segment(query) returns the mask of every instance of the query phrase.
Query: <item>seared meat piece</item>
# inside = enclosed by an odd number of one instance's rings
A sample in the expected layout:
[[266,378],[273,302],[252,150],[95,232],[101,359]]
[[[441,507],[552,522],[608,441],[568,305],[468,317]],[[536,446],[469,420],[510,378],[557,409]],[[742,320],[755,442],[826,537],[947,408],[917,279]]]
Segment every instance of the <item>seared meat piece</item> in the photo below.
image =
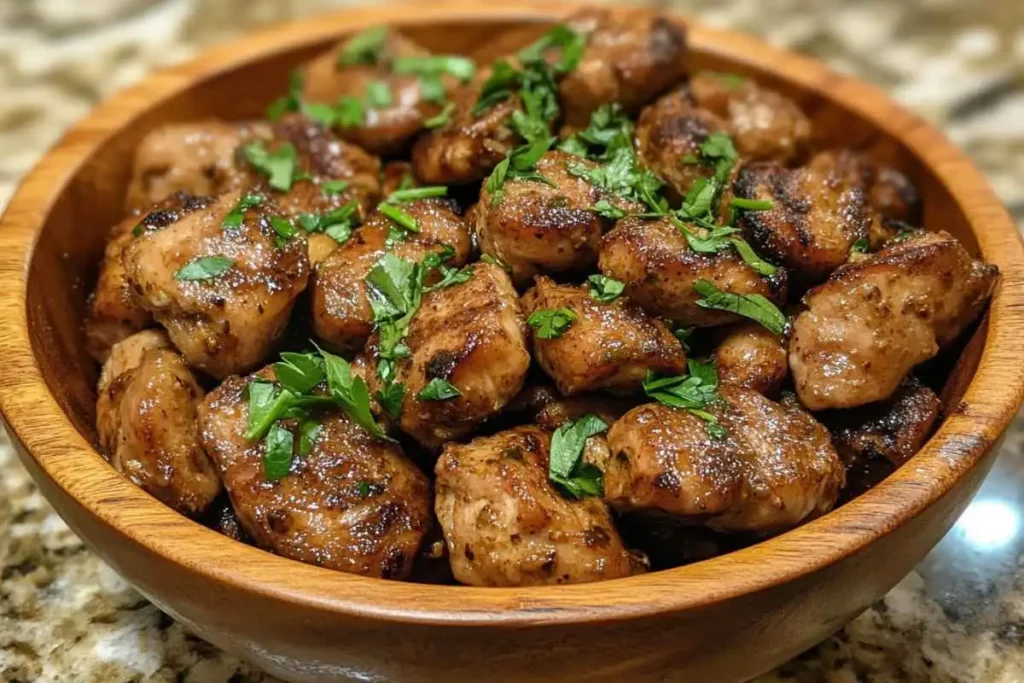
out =
[[[588,414],[594,414],[610,425],[630,409],[636,402],[631,403],[623,399],[600,393],[592,393],[563,398],[555,398],[542,407],[536,412],[535,421],[537,425],[546,430],[553,431],[568,423],[579,419]],[[603,437],[595,436],[590,439],[595,440]]]
[[418,187],[420,184],[413,171],[411,163],[406,161],[390,161],[383,165],[381,173],[381,183],[383,195],[387,196],[396,191],[405,187]]
[[[397,362],[396,381],[407,387],[399,419],[399,427],[427,448],[436,449],[447,441],[464,437],[485,420],[499,413],[522,388],[530,363],[526,344],[525,325],[518,298],[506,273],[496,265],[480,262],[473,265],[473,272],[469,281],[424,294],[420,309],[413,317],[404,341],[411,353]],[[437,400],[419,397],[419,393],[435,378],[450,382],[460,393],[459,397]],[[367,350],[375,368],[378,339],[376,334],[368,341]],[[368,378],[372,389],[379,389],[380,381],[375,372]]]
[[867,460],[883,458],[898,467],[918,451],[929,436],[939,412],[940,401],[934,392],[911,376],[905,380],[889,399],[850,410],[822,412],[819,417],[832,433],[833,442],[840,456],[848,468]]
[[785,341],[756,322],[744,322],[730,328],[713,353],[713,361],[718,374],[719,382],[749,388],[765,395],[771,395],[778,391],[788,374],[787,350]]
[[567,25],[586,35],[586,47],[578,66],[562,78],[559,84],[559,99],[564,115],[564,122],[570,126],[581,128],[587,125],[593,112],[604,104],[617,102],[632,116],[645,104],[666,90],[685,75],[686,38],[683,26],[664,17],[639,13],[622,16],[602,8],[587,8],[567,19]]
[[582,271],[593,267],[597,261],[597,250],[602,233],[611,227],[611,222],[588,209],[599,201],[606,200],[625,211],[643,211],[640,205],[608,193],[592,185],[588,181],[569,172],[569,168],[592,169],[597,164],[566,152],[555,150],[545,153],[536,164],[536,170],[554,185],[524,179],[506,180],[497,200],[484,186],[481,190],[480,201],[472,210],[474,227],[481,251],[499,259],[510,267],[513,280],[519,287],[528,286],[534,275],[546,271]]
[[428,184],[466,184],[486,178],[507,153],[519,145],[521,140],[508,124],[513,111],[522,110],[522,105],[517,96],[509,97],[478,113],[473,112],[481,91],[481,87],[490,75],[491,69],[482,69],[472,83],[456,88],[450,98],[454,108],[446,124],[421,136],[413,148],[411,158],[416,177]]
[[[429,483],[425,475],[406,458],[398,445],[376,439],[341,413],[327,412],[318,416],[322,428],[308,455],[295,458],[289,475],[277,481],[266,481],[263,466],[265,442],[245,440],[249,413],[246,390],[250,378],[230,377],[200,405],[198,421],[204,446],[217,465],[240,522],[261,547],[289,558],[345,572],[392,579],[407,578],[423,536],[431,525]],[[270,369],[258,373],[267,380],[274,377]]]
[[145,209],[175,193],[183,191],[195,195],[216,194],[247,185],[253,180],[248,169],[236,164],[236,150],[241,144],[258,139],[266,140],[271,137],[270,127],[264,123],[235,123],[210,120],[194,122],[166,124],[146,135],[135,150],[132,175],[126,198],[126,209]]
[[389,251],[402,258],[420,262],[429,252],[442,252],[447,245],[455,251],[448,265],[460,266],[466,263],[472,248],[468,225],[458,214],[454,202],[441,199],[427,199],[400,204],[401,209],[417,221],[419,232],[409,233],[405,241],[397,241],[387,250],[387,237],[397,228],[391,219],[377,211],[370,216],[365,225],[354,232],[350,239],[317,265],[311,289],[314,331],[327,348],[342,351],[361,350],[372,330],[373,315],[367,300],[365,278],[376,263]]
[[182,358],[171,346],[170,341],[162,331],[147,330],[135,334],[115,344],[103,368],[98,386],[97,430],[102,450],[115,468],[135,484],[178,512],[193,517],[200,516],[221,491],[221,484],[215,468],[201,447],[195,422],[197,405],[203,400],[204,392]]
[[999,275],[996,267],[973,259],[950,234],[921,232],[902,242],[894,243],[858,262],[840,268],[826,282],[807,293],[802,301],[808,308],[795,319],[789,351],[790,367],[801,402],[811,410],[853,407],[882,400],[890,396],[914,366],[934,356],[942,346],[952,341],[982,311]]
[[786,271],[780,267],[772,278],[764,278],[745,264],[735,252],[730,251],[707,255],[692,251],[680,230],[667,219],[648,220],[639,218],[625,218],[601,240],[598,265],[602,273],[625,283],[627,295],[653,314],[687,326],[714,326],[739,320],[735,314],[702,308],[695,303],[702,297],[693,290],[694,283],[705,278],[721,290],[739,294],[760,294],[779,304],[786,300]]
[[839,152],[827,151],[816,154],[806,166],[790,170],[774,163],[753,163],[741,168],[732,189],[736,197],[772,201],[775,206],[769,210],[741,212],[738,223],[759,253],[771,261],[785,265],[794,279],[807,284],[821,282],[836,268],[846,262],[852,247],[859,239],[868,239],[873,216],[868,200],[863,160],[855,154],[844,150]]
[[[295,148],[296,154],[295,172],[291,188],[286,192],[276,192],[264,183],[263,191],[271,195],[284,216],[291,219],[302,213],[321,213],[343,206],[352,200],[358,202],[361,216],[366,216],[376,204],[381,194],[381,161],[357,146],[343,141],[331,131],[316,121],[294,113],[285,115],[273,125],[273,141],[265,147],[271,154],[288,144]],[[326,191],[323,184],[327,180],[343,181],[345,185],[341,191]]]
[[606,436],[611,455],[605,469],[605,500],[617,509],[658,511],[680,516],[720,531],[776,532],[789,528],[831,509],[843,484],[843,468],[825,428],[797,406],[775,403],[750,389],[725,385],[720,387],[723,404],[708,407],[729,434],[719,441],[708,436],[707,422],[687,411],[652,402],[632,410],[614,424]]
[[150,213],[134,212],[113,227],[102,260],[96,285],[90,296],[84,325],[87,350],[94,359],[101,363],[106,360],[114,344],[153,324],[152,316],[138,302],[134,297],[126,277],[122,259],[123,250],[134,238],[133,230],[140,224],[150,220],[151,215],[156,223],[166,219],[166,209],[181,208],[189,196],[182,194],[174,195],[155,207]]
[[639,388],[647,372],[674,375],[686,372],[686,358],[680,343],[665,323],[650,316],[639,306],[623,296],[610,303],[600,303],[592,298],[586,287],[558,284],[542,276],[537,278],[535,286],[523,296],[524,313],[528,316],[538,311],[569,308],[577,317],[558,338],[542,339],[536,328],[532,332],[534,353],[538,362],[563,394],[570,395],[604,388],[617,393],[631,393]]
[[804,154],[810,142],[811,126],[809,119],[793,101],[774,90],[761,86],[749,79],[741,80],[705,72],[693,76],[689,83],[689,91],[696,106],[713,113],[726,121],[736,149],[742,157],[757,161],[773,161],[784,164],[797,160]]
[[[347,39],[335,47],[307,63],[303,68],[303,97],[305,101],[334,105],[342,98],[356,98],[364,103],[365,109],[362,123],[354,126],[336,125],[339,133],[343,138],[379,155],[392,155],[402,151],[423,126],[424,120],[438,113],[441,109],[440,105],[427,99],[422,91],[419,78],[414,75],[395,73],[393,67],[394,59],[426,57],[431,53],[415,42],[393,30],[387,30],[380,43],[380,49],[375,59],[345,64],[345,50],[351,39]],[[377,83],[385,84],[390,104],[374,107],[367,103],[368,88]],[[450,91],[455,81],[446,75],[442,80]]]
[[[190,365],[219,378],[255,367],[266,357],[283,331],[296,298],[306,287],[309,269],[306,243],[301,234],[287,240],[276,233],[271,221],[276,217],[269,202],[245,209],[238,227],[224,227],[223,222],[230,212],[237,211],[243,193],[235,191],[216,198],[192,198],[182,209],[167,216],[167,221],[143,223],[143,232],[125,247],[122,259],[127,277],[139,302],[163,325]],[[216,271],[204,279],[198,279],[208,267]]]
[[605,504],[593,496],[578,500],[561,494],[547,479],[551,434],[533,426],[522,426],[487,437],[480,437],[467,444],[448,443],[436,466],[436,513],[443,529],[455,578],[462,583],[480,586],[521,586],[588,582],[627,576],[643,571],[643,561],[625,549]]
[[677,204],[699,177],[711,177],[715,170],[709,166],[697,163],[687,163],[682,159],[698,155],[700,146],[714,133],[730,133],[728,122],[714,113],[695,107],[689,92],[684,86],[663,96],[641,112],[636,125],[637,150],[642,161],[667,183],[666,188],[670,199]]

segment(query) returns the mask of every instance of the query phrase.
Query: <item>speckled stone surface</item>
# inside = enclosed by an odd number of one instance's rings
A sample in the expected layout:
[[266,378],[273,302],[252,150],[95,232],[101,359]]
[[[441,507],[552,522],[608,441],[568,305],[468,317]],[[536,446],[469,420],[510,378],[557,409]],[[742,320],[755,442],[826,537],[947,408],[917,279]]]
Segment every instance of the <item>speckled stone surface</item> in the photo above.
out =
[[[807,52],[884,87],[896,98],[944,128],[979,164],[1019,221],[1024,218],[1024,1],[983,0],[672,0],[660,3],[707,22],[760,34],[774,43]],[[887,596],[835,636],[762,678],[758,683],[955,682],[1011,683],[1024,680],[1024,540],[1020,517],[1024,512],[1024,421],[1020,417],[1006,438],[995,470],[964,517],[935,550]],[[139,596],[80,543],[35,490],[4,437],[0,436],[0,682],[121,683],[148,681],[186,683],[270,683],[274,680],[195,638]],[[329,0],[0,0],[0,206],[9,197],[18,178],[59,134],[99,98],[161,64],[183,60],[202,47],[260,25],[344,4]]]

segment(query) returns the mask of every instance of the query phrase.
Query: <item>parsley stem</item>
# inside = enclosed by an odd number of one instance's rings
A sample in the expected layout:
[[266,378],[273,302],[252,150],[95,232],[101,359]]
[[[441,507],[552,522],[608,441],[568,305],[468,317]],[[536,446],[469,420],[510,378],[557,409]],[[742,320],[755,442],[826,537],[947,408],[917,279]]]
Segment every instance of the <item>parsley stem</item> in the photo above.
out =
[[378,210],[384,215],[406,230],[412,232],[419,232],[418,224],[414,218],[394,205],[385,202],[378,205]]
[[385,201],[392,203],[403,203],[419,199],[443,197],[447,195],[448,189],[446,186],[428,186],[396,190]]
[[770,200],[762,200],[734,197],[731,201],[731,205],[740,209],[755,211],[770,210],[774,207],[774,203]]

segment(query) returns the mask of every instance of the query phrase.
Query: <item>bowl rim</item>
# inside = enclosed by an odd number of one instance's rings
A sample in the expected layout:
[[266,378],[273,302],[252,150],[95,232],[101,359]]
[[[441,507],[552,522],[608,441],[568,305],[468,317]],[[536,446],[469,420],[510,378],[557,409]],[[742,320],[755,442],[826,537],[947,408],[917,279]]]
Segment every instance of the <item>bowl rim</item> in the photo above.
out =
[[[992,447],[1014,416],[1024,394],[1024,334],[1020,334],[1024,297],[1024,250],[1016,227],[975,166],[935,128],[891,102],[879,89],[835,72],[817,61],[772,47],[752,37],[687,21],[690,48],[723,56],[835,102],[897,138],[942,183],[969,220],[984,258],[1000,267],[1002,277],[989,311],[988,335],[979,367],[963,398],[965,403],[942,423],[928,443],[904,466],[871,490],[822,517],[762,543],[688,566],[593,584],[520,588],[484,588],[387,581],[337,572],[289,560],[227,538],[171,510],[118,474],[75,428],[45,384],[28,332],[26,297],[29,266],[43,222],[70,179],[98,147],[130,121],[201,80],[212,78],[247,62],[384,23],[401,26],[481,20],[553,21],[589,4],[516,0],[491,8],[469,0],[447,0],[427,5],[348,8],[266,29],[204,51],[189,63],[156,72],[103,102],[68,132],[21,181],[0,222],[0,343],[8,368],[0,377],[0,409],[14,442],[73,500],[121,536],[181,568],[267,598],[371,620],[424,625],[501,626],[541,626],[616,621],[693,609],[756,592],[825,569],[894,531],[943,496]],[[615,13],[658,11],[644,8],[610,8]]]

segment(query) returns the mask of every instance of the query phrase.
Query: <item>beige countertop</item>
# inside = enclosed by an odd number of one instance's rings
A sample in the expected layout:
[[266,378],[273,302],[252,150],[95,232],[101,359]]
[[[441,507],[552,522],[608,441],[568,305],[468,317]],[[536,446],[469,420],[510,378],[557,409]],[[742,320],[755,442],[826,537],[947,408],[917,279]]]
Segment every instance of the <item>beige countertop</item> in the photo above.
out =
[[[976,160],[1019,221],[1024,217],[1024,3],[1003,0],[671,0],[656,3],[697,19],[762,35],[772,42],[817,56],[883,87],[904,104],[937,123]],[[835,636],[763,678],[759,682],[837,683],[910,681],[1010,683],[1024,680],[1024,536],[1021,532],[1024,496],[1024,429],[1019,419],[1004,443],[999,461],[975,502],[942,543],[887,596]],[[195,683],[268,683],[273,680],[190,635],[137,594],[81,544],[34,489],[6,440],[0,437],[0,682],[126,683],[136,681]],[[206,45],[264,24],[345,4],[328,0],[0,0],[0,207],[20,177],[63,130],[102,97],[160,65],[185,59]]]

